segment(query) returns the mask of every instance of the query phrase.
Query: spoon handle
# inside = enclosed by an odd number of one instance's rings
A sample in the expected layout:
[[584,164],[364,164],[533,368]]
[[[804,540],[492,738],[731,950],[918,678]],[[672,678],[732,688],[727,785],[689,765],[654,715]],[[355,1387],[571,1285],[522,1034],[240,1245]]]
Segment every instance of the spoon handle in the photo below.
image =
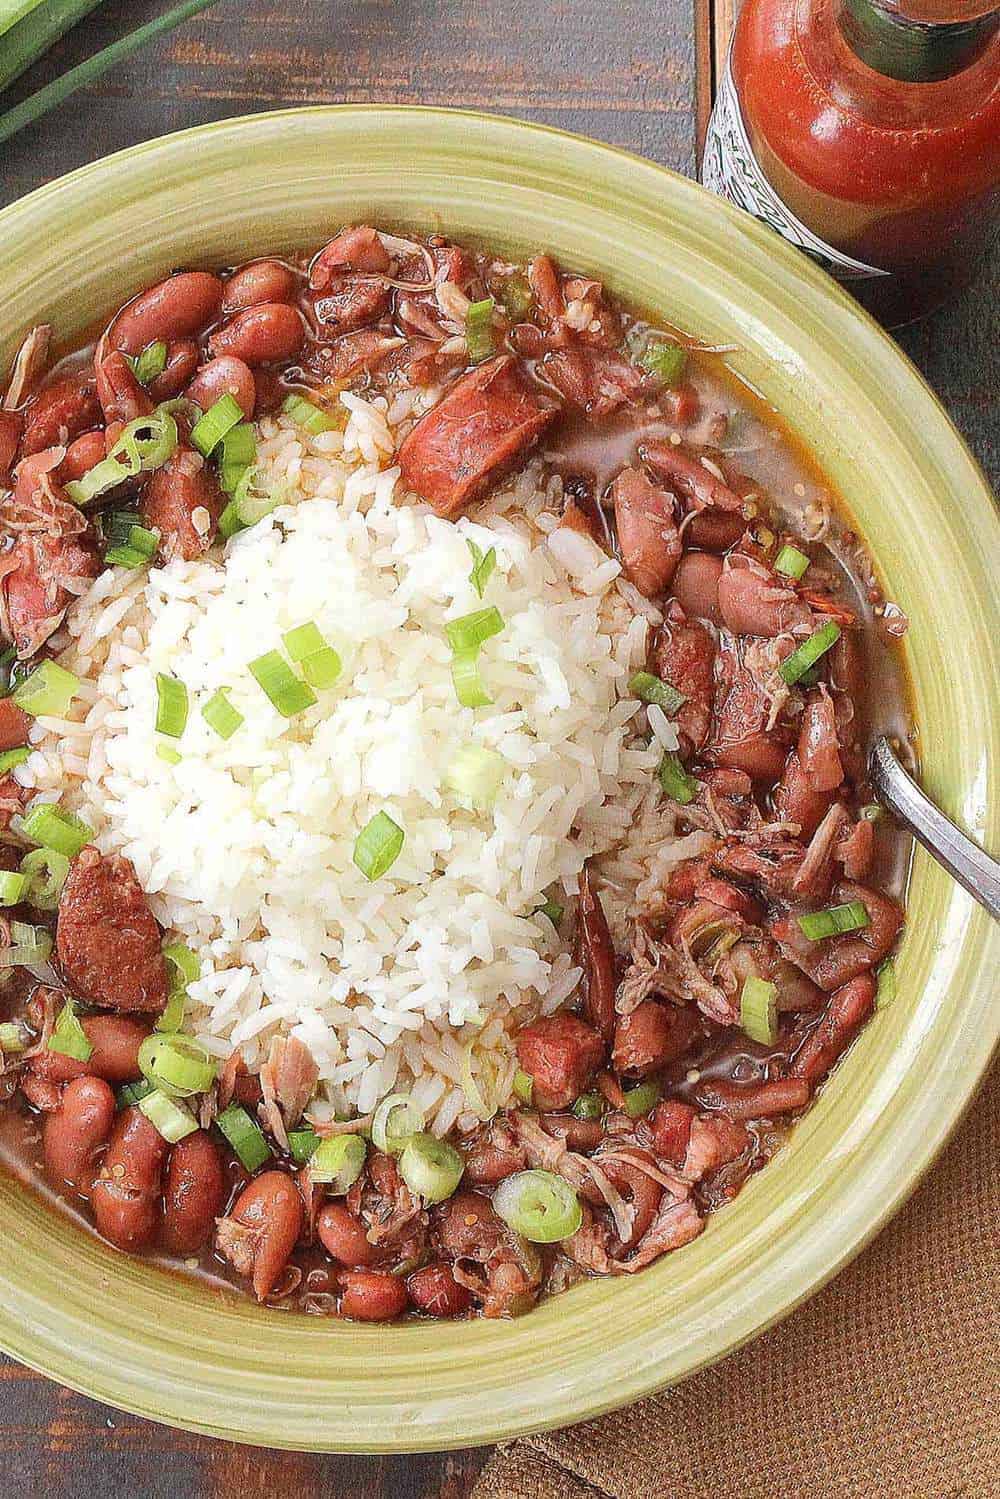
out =
[[873,743],[869,758],[869,775],[877,799],[894,813],[937,860],[996,920],[1000,920],[1000,863],[966,835],[935,806],[904,769],[883,736]]

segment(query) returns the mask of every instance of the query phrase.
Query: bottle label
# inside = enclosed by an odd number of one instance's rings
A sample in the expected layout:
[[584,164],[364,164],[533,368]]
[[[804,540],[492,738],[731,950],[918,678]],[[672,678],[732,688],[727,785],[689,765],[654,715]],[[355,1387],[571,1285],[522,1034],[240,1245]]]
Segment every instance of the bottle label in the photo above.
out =
[[706,137],[702,168],[702,183],[707,188],[737,205],[767,224],[808,255],[824,269],[844,283],[885,277],[891,273],[847,256],[818,237],[796,217],[772,187],[755,156],[744,122],[728,58]]

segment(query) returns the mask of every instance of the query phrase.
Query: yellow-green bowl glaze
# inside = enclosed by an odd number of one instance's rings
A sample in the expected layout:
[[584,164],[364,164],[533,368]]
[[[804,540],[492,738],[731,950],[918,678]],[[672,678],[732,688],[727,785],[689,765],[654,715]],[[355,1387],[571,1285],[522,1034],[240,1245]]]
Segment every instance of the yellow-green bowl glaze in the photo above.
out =
[[[350,107],[283,112],[209,126],[130,149],[42,189],[0,214],[0,365],[32,322],[48,319],[65,340],[175,264],[232,262],[248,254],[316,244],[344,221],[373,220],[479,238],[523,256],[543,247],[711,344],[737,345],[730,364],[786,416],[845,497],[912,627],[908,638],[925,786],[966,829],[996,847],[1000,836],[1000,732],[995,711],[999,527],[984,480],[933,395],[897,348],[823,275],[771,233],[688,182],[647,162],[579,138],[495,117],[431,110]],[[261,1310],[118,1255],[9,1179],[1,1181],[0,1344],[15,1357],[86,1393],[147,1416],[228,1438],[305,1449],[385,1452],[473,1445],[592,1416],[689,1375],[783,1316],[853,1256],[910,1192],[963,1112],[996,1042],[996,931],[962,891],[918,851],[895,1004],[873,1020],[778,1158],[690,1245],[637,1276],[585,1283],[517,1321],[365,1327]]]

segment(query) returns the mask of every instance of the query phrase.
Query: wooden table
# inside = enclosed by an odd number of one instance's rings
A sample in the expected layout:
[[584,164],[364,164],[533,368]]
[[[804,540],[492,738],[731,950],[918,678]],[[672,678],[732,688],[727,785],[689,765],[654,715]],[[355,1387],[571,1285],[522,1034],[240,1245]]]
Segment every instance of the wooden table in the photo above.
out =
[[[220,4],[0,150],[0,205],[97,156],[182,127],[265,109],[315,102],[423,103],[481,108],[544,121],[634,149],[682,172],[692,173],[735,0],[401,0],[221,0]],[[195,1437],[123,1415],[69,1392],[9,1362],[0,1362],[0,1454],[10,1490],[55,1499],[223,1495],[361,1499],[464,1499],[488,1453],[482,1450],[449,1455],[359,1459],[271,1453]],[[904,334],[901,341],[940,394],[994,480],[1000,471],[1000,264],[995,260],[991,280],[956,306]],[[108,0],[17,85],[11,103],[164,8],[166,0]]]

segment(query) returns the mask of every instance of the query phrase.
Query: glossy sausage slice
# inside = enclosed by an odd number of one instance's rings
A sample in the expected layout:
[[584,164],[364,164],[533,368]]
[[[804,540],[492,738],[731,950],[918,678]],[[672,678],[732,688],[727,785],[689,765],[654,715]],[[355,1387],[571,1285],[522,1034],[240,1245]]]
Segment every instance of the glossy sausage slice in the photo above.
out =
[[215,474],[199,453],[185,444],[180,444],[165,464],[154,472],[142,495],[140,509],[145,524],[160,531],[159,554],[164,561],[177,557],[192,561],[202,555],[213,542],[224,503],[224,498]]
[[538,1019],[522,1029],[515,1040],[520,1067],[533,1079],[533,1103],[542,1110],[567,1108],[587,1088],[604,1060],[605,1048],[599,1033],[574,1014],[563,1013]]
[[21,450],[24,455],[33,455],[56,445],[63,445],[100,421],[101,409],[90,373],[84,376],[76,375],[60,379],[43,388],[33,400],[25,413]]
[[57,922],[56,951],[66,979],[81,998],[103,1007],[123,1012],[154,1012],[163,1008],[167,997],[167,980],[160,933],[130,862],[121,856],[102,857],[94,846],[86,847],[73,862],[60,899]]
[[420,420],[398,451],[405,485],[430,502],[440,516],[454,516],[524,458],[555,417],[557,409],[530,386],[519,364],[509,355],[489,360],[458,380],[439,403]]
[[159,1132],[136,1106],[125,1108],[117,1118],[100,1172],[94,1184],[91,1198],[98,1231],[118,1249],[133,1252],[148,1247],[156,1236],[160,1218],[160,1188],[162,1167],[168,1145]]

